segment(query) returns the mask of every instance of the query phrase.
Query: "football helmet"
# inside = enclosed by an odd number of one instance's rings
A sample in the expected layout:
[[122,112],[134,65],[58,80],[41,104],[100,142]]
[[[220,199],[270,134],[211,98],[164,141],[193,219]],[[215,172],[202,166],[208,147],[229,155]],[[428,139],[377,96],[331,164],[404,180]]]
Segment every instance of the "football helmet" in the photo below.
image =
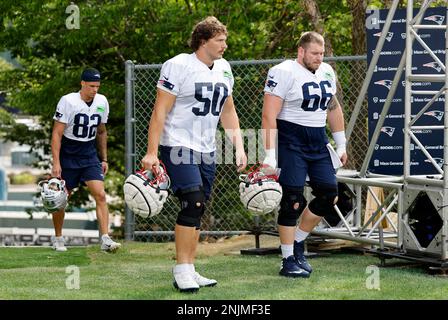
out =
[[162,209],[164,204],[168,198],[170,185],[170,179],[162,162],[161,164],[157,173],[153,170],[140,170],[128,176],[123,185],[125,201],[128,207],[136,214],[144,218],[152,217],[158,214]]
[[239,188],[240,198],[243,204],[250,212],[258,214],[266,214],[271,212],[279,206],[282,196],[282,189],[278,181],[278,170],[274,171],[269,166],[262,164],[257,164],[250,168],[248,174],[244,174],[240,175],[240,183]]
[[57,177],[53,177],[52,179],[40,181],[38,184],[39,187],[43,205],[46,211],[50,213],[54,213],[66,207],[68,200],[68,192],[65,185],[65,181]]

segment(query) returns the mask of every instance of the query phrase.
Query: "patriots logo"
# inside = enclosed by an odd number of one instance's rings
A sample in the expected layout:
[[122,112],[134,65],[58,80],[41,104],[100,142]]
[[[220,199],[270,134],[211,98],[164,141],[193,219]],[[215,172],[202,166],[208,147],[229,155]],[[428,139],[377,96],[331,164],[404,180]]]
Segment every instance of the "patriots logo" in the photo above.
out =
[[378,97],[373,97],[373,102],[376,103],[378,102]]
[[166,80],[161,79],[161,80],[158,81],[158,83],[162,85],[164,87],[170,90],[173,90],[174,86],[175,85]]
[[56,111],[54,116],[59,119],[64,115],[62,114],[57,111]]
[[[442,158],[437,157],[433,157],[433,159],[437,164],[438,166],[442,168],[442,167],[444,163],[444,159]],[[431,163],[432,162],[428,159],[426,159],[423,161]]]
[[277,86],[277,82],[276,82],[272,80],[267,80],[265,86],[268,87],[271,91]]
[[381,80],[374,82],[374,84],[381,85],[386,87],[390,90],[392,84],[392,80],[390,80],[384,79],[386,80]]
[[435,110],[433,111],[429,111],[424,113],[424,115],[435,117],[438,121],[441,121],[444,115],[444,112],[442,111]]
[[394,133],[395,129],[394,127],[386,126],[381,128],[381,132],[385,133],[390,137],[392,137]]
[[434,69],[438,71],[436,72],[440,72],[442,68],[438,63],[434,61],[435,62],[431,62],[423,64],[424,67],[429,67]]
[[[388,32],[386,38],[387,41],[390,42],[391,42],[392,39],[394,34],[393,32]],[[377,32],[379,33],[375,33],[374,36],[379,37],[381,36],[382,32]]]
[[401,33],[401,38],[404,39],[406,38],[406,33]]
[[424,20],[431,21],[432,21],[440,25],[442,24],[445,18],[444,16],[438,15],[434,15],[426,17],[425,16]]

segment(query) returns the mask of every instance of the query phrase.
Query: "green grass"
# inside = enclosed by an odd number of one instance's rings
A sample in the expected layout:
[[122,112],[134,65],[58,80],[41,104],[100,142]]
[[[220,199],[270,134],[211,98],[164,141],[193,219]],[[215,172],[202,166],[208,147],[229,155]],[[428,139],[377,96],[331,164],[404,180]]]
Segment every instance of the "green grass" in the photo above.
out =
[[[174,243],[148,243],[126,242],[117,254],[100,253],[98,246],[83,248],[70,248],[68,252],[58,253],[46,248],[0,248],[0,299],[131,299],[174,300],[183,299],[206,300],[225,299],[278,300],[330,299],[448,299],[448,279],[435,276],[428,275],[425,270],[414,265],[395,267],[380,268],[380,290],[370,290],[366,288],[366,267],[379,264],[379,258],[369,255],[334,253],[328,256],[309,259],[314,269],[310,279],[290,279],[278,276],[280,258],[274,255],[264,256],[246,256],[221,252],[214,255],[207,253],[207,246],[203,247],[196,262],[196,267],[203,275],[212,277],[218,280],[218,285],[213,288],[203,288],[196,294],[181,294],[172,287],[171,269],[174,263]],[[66,280],[70,275],[65,272],[68,265],[77,265],[80,271],[80,290],[70,290],[66,288]],[[387,260],[391,263],[399,260]]]

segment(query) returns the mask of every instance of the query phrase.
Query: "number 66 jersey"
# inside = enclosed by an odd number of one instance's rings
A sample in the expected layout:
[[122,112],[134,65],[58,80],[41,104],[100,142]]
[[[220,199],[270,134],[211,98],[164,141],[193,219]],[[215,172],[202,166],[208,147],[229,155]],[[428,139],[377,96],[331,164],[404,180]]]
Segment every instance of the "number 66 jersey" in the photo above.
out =
[[199,152],[206,153],[216,151],[215,138],[216,130],[223,106],[228,96],[231,96],[234,81],[229,63],[223,58],[216,60],[211,68],[198,59],[195,53],[189,54],[182,53],[168,60],[163,65],[157,87],[171,94],[176,96],[176,100],[166,119],[160,145],[169,146],[183,146]]
[[64,168],[79,168],[91,166],[99,163],[96,146],[96,139],[97,127],[103,123],[107,123],[109,111],[109,105],[105,96],[97,93],[94,98],[90,106],[86,102],[82,100],[79,92],[75,92],[63,96],[59,102],[53,119],[66,125],[61,142],[60,157],[61,166]]
[[336,77],[332,68],[329,64],[322,62],[318,69],[314,73],[310,71],[295,60],[287,60],[269,69],[267,78],[264,89],[265,93],[274,95],[280,97],[283,101],[283,106],[276,119],[288,121],[300,125],[308,127],[326,127],[327,107],[332,97],[336,92]]

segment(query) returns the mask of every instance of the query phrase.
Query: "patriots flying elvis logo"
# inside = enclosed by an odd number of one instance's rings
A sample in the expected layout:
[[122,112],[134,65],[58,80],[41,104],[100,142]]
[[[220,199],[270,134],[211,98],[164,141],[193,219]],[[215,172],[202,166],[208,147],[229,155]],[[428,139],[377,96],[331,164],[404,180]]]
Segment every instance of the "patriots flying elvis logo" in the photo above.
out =
[[443,111],[435,110],[433,111],[429,111],[424,113],[424,115],[431,116],[435,118],[439,121],[441,121],[443,117],[444,113]]
[[60,113],[61,112],[56,111],[54,116],[59,119],[60,118],[64,115]]
[[435,22],[436,23],[439,25],[441,25],[443,22],[445,18],[444,16],[438,15],[430,15],[432,16],[425,17],[424,20],[431,21]]
[[392,137],[394,133],[395,129],[394,127],[386,126],[385,126],[381,128],[381,132],[385,133],[390,137]]
[[272,92],[277,85],[277,82],[273,81],[275,80],[268,79],[265,84],[265,86],[269,88]]
[[[394,34],[393,32],[388,32],[386,38],[387,41],[390,42],[391,42],[392,39]],[[377,32],[379,33],[375,33],[374,36],[379,37],[381,36],[382,32]]]
[[427,67],[435,69],[438,73],[439,72],[443,69],[442,68],[438,63],[434,61],[435,62],[431,62],[423,64],[424,67]]
[[385,80],[381,80],[374,82],[374,84],[381,85],[387,87],[390,91],[390,89],[392,85],[392,80],[383,79]]
[[[433,157],[433,159],[437,164],[439,167],[443,167],[442,166],[444,162],[444,159],[442,158],[437,157]],[[423,161],[431,163],[430,159],[426,159]]]

